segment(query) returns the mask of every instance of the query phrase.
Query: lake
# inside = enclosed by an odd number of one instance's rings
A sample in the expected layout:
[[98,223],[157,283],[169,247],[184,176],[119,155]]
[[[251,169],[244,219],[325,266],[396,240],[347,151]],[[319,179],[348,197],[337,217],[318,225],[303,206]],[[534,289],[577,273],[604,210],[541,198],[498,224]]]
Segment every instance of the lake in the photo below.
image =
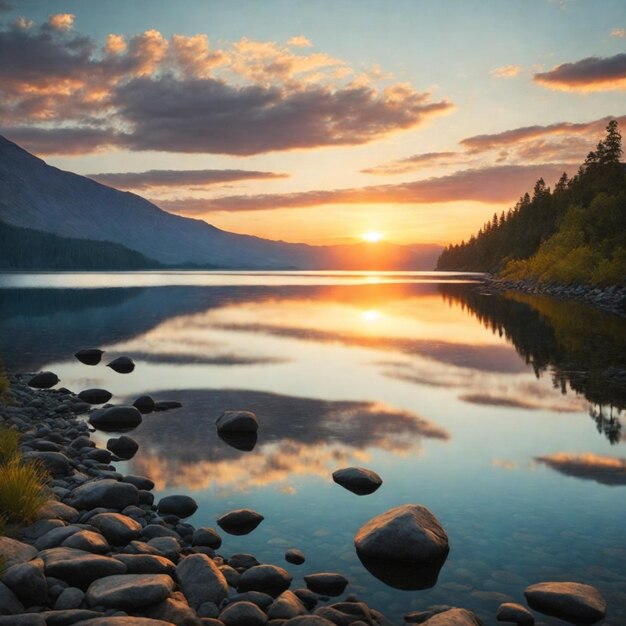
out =
[[[141,444],[136,457],[118,465],[122,472],[148,475],[157,485],[156,494],[190,493],[200,504],[190,523],[215,527],[215,518],[234,508],[254,508],[266,517],[259,527],[246,537],[223,534],[221,553],[250,552],[260,560],[287,566],[301,587],[303,574],[334,570],[350,578],[348,592],[356,594],[400,624],[402,613],[440,603],[472,609],[490,625],[501,601],[522,601],[525,586],[545,580],[577,580],[598,586],[608,603],[607,625],[626,624],[626,438],[622,424],[626,399],[626,323],[618,318],[572,302],[512,293],[500,297],[484,291],[474,275],[432,273],[268,272],[163,272],[102,274],[0,274],[0,357],[10,371],[53,370],[72,391],[101,386],[113,392],[113,403],[129,403],[142,394],[183,403],[181,409],[149,414],[131,436]],[[449,535],[451,551],[432,588],[406,591],[376,577],[357,559],[352,536],[371,517],[404,503],[423,503],[437,516]],[[261,424],[257,444],[251,452],[234,448],[216,436],[215,420],[226,408],[255,411]],[[332,482],[332,471],[355,464],[375,470],[385,482],[375,494],[359,497]],[[93,346],[107,351],[101,365],[85,366],[72,356],[75,351]],[[129,375],[116,374],[104,365],[121,354],[131,355],[138,367]],[[303,566],[286,565],[282,556],[288,547],[302,548],[308,559]],[[543,617],[538,623],[557,625],[560,621]],[[108,435],[97,433],[104,447]]]

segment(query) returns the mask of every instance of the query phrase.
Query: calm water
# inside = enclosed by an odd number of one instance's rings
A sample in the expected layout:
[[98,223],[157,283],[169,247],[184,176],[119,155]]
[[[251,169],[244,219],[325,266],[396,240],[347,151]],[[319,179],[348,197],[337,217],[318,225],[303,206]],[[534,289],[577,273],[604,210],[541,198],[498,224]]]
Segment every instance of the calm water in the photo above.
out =
[[[597,585],[608,600],[610,625],[626,624],[626,464],[619,409],[626,407],[626,333],[624,321],[573,303],[526,296],[498,297],[480,292],[471,275],[314,273],[0,274],[0,354],[12,371],[54,370],[71,390],[103,386],[115,394],[112,402],[125,403],[146,392],[158,399],[182,401],[183,409],[148,415],[132,435],[142,444],[136,458],[120,466],[122,471],[149,475],[160,493],[191,493],[201,504],[191,523],[215,526],[215,518],[232,508],[253,507],[267,518],[254,532],[241,538],[224,534],[223,553],[250,552],[265,561],[281,564],[286,547],[301,547],[308,557],[304,566],[287,566],[299,587],[302,574],[337,570],[351,579],[349,589],[399,623],[404,612],[444,603],[473,609],[491,625],[500,601],[522,601],[525,585],[544,580],[578,580]],[[364,521],[388,508],[410,502],[423,503],[435,513],[449,534],[451,551],[434,588],[405,592],[381,582],[365,569],[355,554],[351,537]],[[254,451],[241,452],[217,438],[213,422],[225,408],[254,410],[262,425]],[[359,497],[334,484],[329,476],[336,468],[359,464],[378,471],[385,483],[375,494]],[[73,358],[74,351],[95,346],[108,351],[101,366],[87,367]],[[131,375],[119,375],[103,365],[119,354],[130,354],[138,365]],[[558,624],[546,617],[538,623]]]

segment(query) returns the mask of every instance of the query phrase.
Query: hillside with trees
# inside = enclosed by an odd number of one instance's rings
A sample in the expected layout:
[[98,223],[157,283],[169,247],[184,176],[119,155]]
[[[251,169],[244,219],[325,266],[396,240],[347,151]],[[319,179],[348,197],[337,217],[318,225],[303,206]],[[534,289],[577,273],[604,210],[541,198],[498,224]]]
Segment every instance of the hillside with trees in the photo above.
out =
[[589,155],[571,180],[565,172],[552,191],[541,178],[536,182],[532,194],[525,193],[515,206],[505,213],[497,214],[466,242],[448,246],[438,260],[437,269],[491,272],[509,279],[524,279],[547,283],[610,285],[624,283],[626,275],[626,168],[621,161],[623,150],[617,122],[613,120],[607,125],[606,136]]

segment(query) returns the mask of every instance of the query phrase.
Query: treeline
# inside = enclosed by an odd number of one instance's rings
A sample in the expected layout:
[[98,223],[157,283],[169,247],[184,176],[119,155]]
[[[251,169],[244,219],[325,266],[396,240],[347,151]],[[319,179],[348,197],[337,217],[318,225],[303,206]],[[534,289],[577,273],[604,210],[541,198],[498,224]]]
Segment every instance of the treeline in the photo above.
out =
[[622,154],[621,137],[616,120],[612,120],[607,126],[606,136],[588,156],[574,177],[570,179],[564,173],[552,191],[542,178],[538,180],[531,195],[527,193],[522,196],[516,205],[505,213],[497,214],[466,242],[448,246],[438,260],[437,269],[493,272],[507,278],[533,279],[541,282],[611,284],[623,282],[626,276],[626,167],[620,161]]
[[111,270],[139,270],[163,268],[162,264],[122,245],[110,242],[62,237],[40,231],[13,226],[0,221],[0,270],[65,270],[88,271]]

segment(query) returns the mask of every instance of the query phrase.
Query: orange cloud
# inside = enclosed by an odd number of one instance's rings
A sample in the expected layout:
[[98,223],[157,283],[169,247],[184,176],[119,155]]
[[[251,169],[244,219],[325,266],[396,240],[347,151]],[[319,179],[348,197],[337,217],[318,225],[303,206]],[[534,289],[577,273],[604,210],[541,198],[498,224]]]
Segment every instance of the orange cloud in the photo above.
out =
[[522,70],[522,66],[518,65],[507,65],[496,68],[489,73],[496,78],[512,78],[520,74]]
[[549,71],[535,74],[533,80],[540,85],[554,90],[584,92],[616,90],[626,89],[626,52],[610,57],[589,57],[576,62],[558,65]]
[[219,50],[214,50],[210,48],[208,36],[204,34],[197,34],[193,36],[172,35],[170,49],[170,55],[173,61],[185,76],[191,76],[204,77],[208,76],[213,69],[225,62],[226,58],[225,54]]
[[303,36],[295,36],[290,38],[287,42],[287,46],[298,47],[313,47],[312,43],[307,37]]
[[626,38],[626,28],[615,28],[610,32],[610,36],[612,37],[619,38]]
[[108,54],[120,54],[126,51],[127,45],[124,36],[115,34],[108,34],[107,37],[105,47],[105,52]]
[[540,462],[563,474],[577,478],[588,480],[593,480],[599,483],[612,486],[619,485],[626,485],[626,459],[622,459],[598,455],[593,453],[577,454],[559,452],[554,454],[535,458]]
[[361,170],[361,173],[379,175],[391,175],[402,174],[418,170],[422,168],[443,165],[448,165],[459,161],[460,154],[456,152],[449,152],[434,152],[418,154],[369,168]]
[[68,31],[72,29],[74,22],[75,18],[75,14],[63,13],[55,14],[49,17],[48,24],[54,29],[62,31]]

